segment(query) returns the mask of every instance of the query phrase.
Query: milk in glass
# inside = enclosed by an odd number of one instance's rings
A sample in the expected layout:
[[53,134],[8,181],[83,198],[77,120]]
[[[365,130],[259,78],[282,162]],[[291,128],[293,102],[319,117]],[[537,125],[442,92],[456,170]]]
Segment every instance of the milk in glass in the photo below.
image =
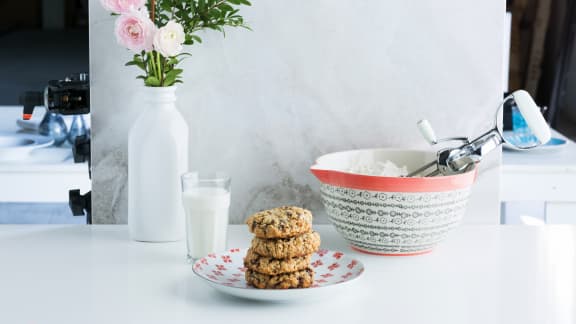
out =
[[188,255],[188,259],[195,259],[203,257],[212,252],[220,252],[226,249],[226,240],[228,221],[228,217],[230,202],[230,191],[223,188],[213,187],[193,187],[183,192],[183,202],[186,216]]

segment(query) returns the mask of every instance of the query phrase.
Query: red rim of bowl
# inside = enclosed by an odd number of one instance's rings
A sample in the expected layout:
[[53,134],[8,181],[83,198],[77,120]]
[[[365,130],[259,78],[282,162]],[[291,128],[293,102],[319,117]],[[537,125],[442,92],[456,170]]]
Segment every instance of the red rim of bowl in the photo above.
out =
[[391,192],[440,192],[457,190],[471,187],[476,178],[477,172],[477,167],[465,173],[447,176],[425,177],[391,177],[373,176],[350,173],[341,171],[318,169],[316,164],[309,169],[316,177],[322,183],[335,186],[363,190]]

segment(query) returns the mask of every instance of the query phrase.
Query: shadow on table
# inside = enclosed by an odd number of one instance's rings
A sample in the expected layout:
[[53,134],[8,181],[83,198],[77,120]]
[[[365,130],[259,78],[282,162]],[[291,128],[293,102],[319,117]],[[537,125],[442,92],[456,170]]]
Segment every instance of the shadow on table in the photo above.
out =
[[222,306],[236,308],[245,309],[252,306],[260,308],[264,307],[268,308],[283,307],[289,304],[300,305],[309,304],[310,300],[272,301],[263,301],[247,299],[234,296],[223,293],[211,287],[191,272],[191,276],[175,283],[171,288],[171,294],[177,298],[184,298],[188,304],[198,307],[204,307],[211,308],[216,307],[220,309]]

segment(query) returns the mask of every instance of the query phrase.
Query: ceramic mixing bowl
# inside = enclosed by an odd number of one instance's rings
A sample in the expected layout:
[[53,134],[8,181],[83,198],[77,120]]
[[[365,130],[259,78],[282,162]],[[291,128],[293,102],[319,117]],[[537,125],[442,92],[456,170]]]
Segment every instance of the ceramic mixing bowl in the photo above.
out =
[[381,255],[414,255],[429,252],[459,223],[464,215],[471,188],[476,176],[476,169],[457,175],[430,177],[391,177],[356,174],[349,172],[359,165],[375,165],[379,162],[391,161],[398,166],[405,166],[410,172],[435,159],[435,152],[388,149],[373,149],[339,152],[325,155],[317,159],[316,163],[310,170],[321,181],[321,195],[327,214],[339,233],[351,244],[352,248],[362,252]]

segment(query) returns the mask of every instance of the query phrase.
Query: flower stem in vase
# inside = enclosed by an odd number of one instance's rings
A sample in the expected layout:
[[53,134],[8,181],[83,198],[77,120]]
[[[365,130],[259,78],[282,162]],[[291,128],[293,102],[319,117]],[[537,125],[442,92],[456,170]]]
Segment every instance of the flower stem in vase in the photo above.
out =
[[158,76],[159,81],[160,79],[160,84],[163,85],[163,79],[164,79],[163,75],[162,66],[160,62],[160,56],[161,56],[159,52],[156,52],[157,56],[157,64],[159,73]]

